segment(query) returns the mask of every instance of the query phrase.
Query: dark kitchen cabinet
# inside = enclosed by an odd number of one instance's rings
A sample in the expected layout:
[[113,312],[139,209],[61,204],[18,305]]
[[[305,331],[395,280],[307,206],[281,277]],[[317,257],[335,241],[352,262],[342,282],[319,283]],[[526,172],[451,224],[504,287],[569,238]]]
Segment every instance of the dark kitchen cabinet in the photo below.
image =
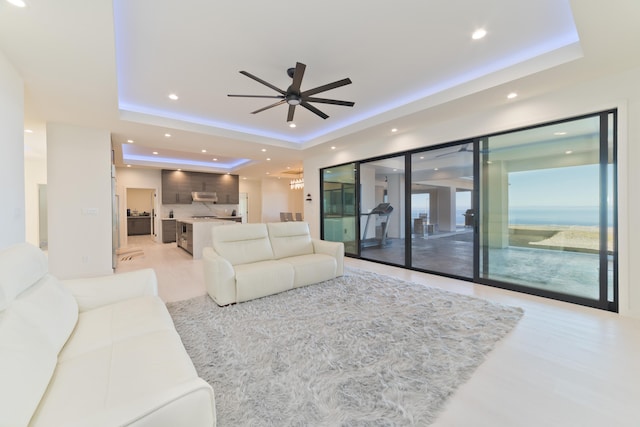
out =
[[162,204],[191,204],[192,200],[191,191],[192,193],[191,174],[192,173],[183,171],[162,170]]
[[218,204],[239,204],[239,175],[196,172],[162,170],[162,204],[192,204],[192,198],[191,192],[215,192],[218,199]]
[[151,234],[151,216],[139,216],[135,217],[127,217],[127,235],[147,235]]
[[167,243],[176,242],[176,219],[162,219],[162,242]]
[[216,185],[217,187],[217,178],[219,174],[204,173],[198,172],[190,172],[191,188],[192,191],[203,192],[217,192]]
[[217,188],[216,190],[218,198],[218,204],[239,204],[239,179],[238,175],[224,174],[217,176]]

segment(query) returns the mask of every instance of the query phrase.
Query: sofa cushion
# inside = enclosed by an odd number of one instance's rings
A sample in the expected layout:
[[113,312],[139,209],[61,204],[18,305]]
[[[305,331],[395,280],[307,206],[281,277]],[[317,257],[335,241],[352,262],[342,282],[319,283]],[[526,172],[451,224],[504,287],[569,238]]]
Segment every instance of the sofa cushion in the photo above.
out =
[[[144,296],[81,313],[78,326],[69,339],[59,358],[54,376],[30,426],[69,426],[96,425],[96,414],[110,414],[127,413],[121,409],[134,404],[142,409],[151,402],[159,402],[153,397],[173,387],[194,380],[197,375],[162,301],[158,297]],[[124,425],[134,421],[130,419],[119,419],[112,425]]]
[[76,325],[78,310],[75,300],[67,290],[53,277],[47,274],[34,284],[22,292],[12,301],[11,305],[0,313],[0,379],[0,398],[3,408],[0,414],[0,426],[14,426],[27,425],[46,389],[54,373],[58,354]]
[[312,254],[314,253],[312,241],[310,235],[308,223],[302,222],[282,222],[280,223],[273,223],[267,224],[272,247],[275,259],[280,259],[293,256]]
[[239,265],[235,265],[236,288],[236,302],[242,302],[261,297],[292,289],[294,280],[294,270],[290,264],[279,261],[273,260]]
[[[57,366],[54,378],[40,406],[35,414],[30,427],[46,426],[96,426],[103,425],[86,421],[95,418],[95,414],[107,414],[118,413],[121,408],[135,404],[143,415],[147,402],[157,400],[153,397],[177,385],[193,380],[198,376],[182,345],[177,332],[168,330],[159,330],[115,342],[60,362]],[[134,419],[121,419],[112,425],[129,425]]]
[[108,346],[113,342],[134,338],[152,332],[174,329],[173,322],[162,300],[153,296],[141,296],[80,313],[77,325],[71,337],[59,355],[59,362],[63,362],[83,354]]
[[335,278],[337,269],[337,263],[335,258],[329,255],[323,254],[311,254],[285,258],[280,260],[291,265],[294,270],[294,287],[306,286]]
[[244,224],[236,226],[211,227],[213,249],[220,255],[229,261],[232,265],[245,264],[273,259],[273,253],[269,239],[267,228],[265,224]]

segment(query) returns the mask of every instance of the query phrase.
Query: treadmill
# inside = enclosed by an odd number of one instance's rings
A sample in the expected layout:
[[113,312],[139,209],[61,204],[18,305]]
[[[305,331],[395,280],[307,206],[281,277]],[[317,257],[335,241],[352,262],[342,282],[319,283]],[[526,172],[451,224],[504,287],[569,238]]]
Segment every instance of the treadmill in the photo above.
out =
[[[381,203],[368,213],[361,213],[361,216],[367,216],[367,218],[361,240],[361,248],[374,247],[384,247],[387,243],[387,234],[390,214],[392,213],[393,207],[388,203]],[[376,238],[365,239],[371,218],[373,215],[384,218],[381,236],[380,239]]]

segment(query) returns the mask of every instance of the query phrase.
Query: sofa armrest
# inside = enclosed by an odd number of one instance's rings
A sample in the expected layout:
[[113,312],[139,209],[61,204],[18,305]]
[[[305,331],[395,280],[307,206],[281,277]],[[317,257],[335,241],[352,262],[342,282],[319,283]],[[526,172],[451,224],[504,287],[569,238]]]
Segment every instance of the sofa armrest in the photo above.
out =
[[344,271],[344,242],[336,242],[328,241],[317,239],[312,239],[314,249],[314,253],[320,253],[329,255],[335,258],[337,263],[336,276],[342,276]]
[[71,292],[76,299],[79,307],[80,312],[89,310],[124,300],[146,295],[158,296],[157,279],[154,269],[144,269],[142,270],[106,276],[65,280],[61,281],[66,288]]
[[204,273],[204,278],[207,291],[213,300],[220,306],[231,304],[237,302],[235,271],[230,262],[221,256],[211,247],[205,247],[202,254]]
[[121,426],[140,427],[171,427],[184,425],[191,427],[216,427],[216,417],[215,400],[213,388],[201,378],[195,378],[172,387],[160,389],[156,392],[144,395],[139,398],[128,403],[116,406],[104,411],[99,411],[89,416],[65,426],[68,427],[82,427],[86,426],[99,427]]

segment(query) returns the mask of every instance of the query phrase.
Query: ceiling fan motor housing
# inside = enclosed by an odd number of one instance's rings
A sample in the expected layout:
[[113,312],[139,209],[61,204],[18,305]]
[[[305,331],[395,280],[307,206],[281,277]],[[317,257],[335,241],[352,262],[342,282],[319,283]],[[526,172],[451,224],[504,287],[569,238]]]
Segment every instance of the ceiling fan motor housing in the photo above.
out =
[[302,101],[299,93],[293,93],[288,91],[286,97],[285,95],[286,102],[290,105],[299,105]]

